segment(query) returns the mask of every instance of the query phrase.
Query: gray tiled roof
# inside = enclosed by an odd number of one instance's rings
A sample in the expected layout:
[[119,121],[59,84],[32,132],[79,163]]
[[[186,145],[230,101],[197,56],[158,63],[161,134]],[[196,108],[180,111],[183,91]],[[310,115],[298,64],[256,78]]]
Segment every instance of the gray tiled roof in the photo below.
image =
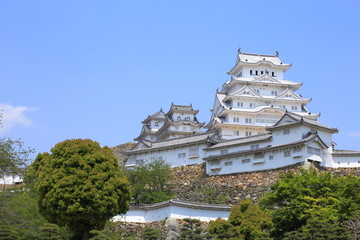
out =
[[360,151],[346,150],[334,150],[332,154],[334,156],[360,156]]
[[223,140],[216,144],[205,149],[203,150],[211,150],[219,148],[237,145],[241,145],[250,143],[254,142],[270,140],[272,137],[270,133],[264,133],[266,134],[262,134],[246,137],[233,139],[227,140]]
[[276,149],[281,148],[294,146],[304,144],[311,141],[316,138],[319,138],[325,147],[328,147],[321,140],[321,139],[316,132],[314,132],[310,134],[305,138],[298,141],[292,142],[290,143],[271,146],[260,148],[254,150],[248,149],[250,150],[245,150],[233,152],[230,152],[226,154],[211,155],[202,159],[206,161],[215,159],[231,157],[231,156],[235,156],[249,154],[260,152],[265,152],[267,151]]
[[201,133],[185,136],[187,137],[182,137],[152,142],[151,144],[152,145],[147,148],[143,148],[139,149],[129,150],[124,153],[128,154],[138,152],[142,152],[152,150],[156,150],[160,149],[185,145],[192,143],[204,142],[214,137],[214,135],[218,134],[214,131],[210,131],[212,132]]
[[[329,127],[322,124],[315,120],[310,119],[305,116],[302,116],[292,112],[286,112],[284,115],[275,125],[267,127],[268,130],[270,130],[274,129],[291,125],[296,124],[303,122],[303,123],[307,124],[324,129],[334,132],[338,132],[338,129],[336,128]],[[288,116],[294,120],[294,122],[281,122],[282,120],[285,116]]]
[[170,200],[158,203],[146,205],[132,205],[130,206],[130,210],[150,210],[157,209],[169,206],[176,206],[188,208],[197,209],[215,210],[222,211],[230,211],[231,207],[232,206],[226,205],[221,205],[209,204],[190,202],[178,200],[172,199],[174,200]]
[[161,108],[159,111],[153,114],[148,116],[145,120],[142,121],[143,124],[147,122],[152,119],[160,120],[164,120],[166,119],[166,115],[165,114],[162,110]]

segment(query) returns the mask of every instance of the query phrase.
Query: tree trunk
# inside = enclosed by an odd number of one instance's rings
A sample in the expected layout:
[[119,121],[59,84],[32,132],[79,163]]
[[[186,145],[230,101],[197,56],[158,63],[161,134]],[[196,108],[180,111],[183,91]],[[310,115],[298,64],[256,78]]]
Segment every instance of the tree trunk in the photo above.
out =
[[89,232],[88,231],[84,231],[82,234],[82,240],[88,240],[89,238]]

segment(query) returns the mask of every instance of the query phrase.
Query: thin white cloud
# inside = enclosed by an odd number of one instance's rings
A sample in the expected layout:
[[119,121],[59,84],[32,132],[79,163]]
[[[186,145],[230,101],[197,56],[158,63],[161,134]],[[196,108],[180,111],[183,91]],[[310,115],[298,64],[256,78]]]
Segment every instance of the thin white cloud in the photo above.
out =
[[355,137],[359,137],[360,139],[360,132],[351,132],[348,134]]
[[6,104],[0,104],[1,124],[0,133],[4,133],[9,131],[12,128],[16,126],[20,126],[27,127],[34,125],[33,124],[32,120],[28,117],[26,116],[26,112],[36,110],[36,109],[24,106],[13,106],[8,103],[4,103]]

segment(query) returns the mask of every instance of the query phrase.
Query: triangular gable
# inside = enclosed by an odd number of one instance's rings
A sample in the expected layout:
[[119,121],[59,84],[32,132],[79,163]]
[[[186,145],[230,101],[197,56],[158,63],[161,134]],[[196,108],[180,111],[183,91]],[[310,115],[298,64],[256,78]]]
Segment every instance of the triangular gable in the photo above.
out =
[[161,110],[157,112],[151,115],[150,115],[144,120],[141,122],[144,124],[148,122],[152,119],[165,119],[166,117],[166,116],[162,109],[159,109]]
[[236,96],[244,96],[259,97],[263,97],[259,94],[249,86],[247,85],[242,88],[238,90],[231,94],[231,95]]
[[141,149],[149,148],[151,147],[151,143],[143,140],[140,140],[135,146],[132,150],[136,150]]
[[288,88],[285,90],[276,97],[277,98],[284,98],[282,99],[286,98],[297,99],[302,99],[302,97],[301,97],[295,93],[292,89]]
[[251,81],[257,82],[261,82],[276,83],[281,83],[276,79],[274,78],[269,75],[267,74],[269,73],[264,73],[264,74],[258,77],[256,77]]
[[318,135],[314,140],[310,141],[307,145],[310,145],[308,144],[312,142],[316,143],[316,145],[323,149],[327,149],[328,147],[324,142]]
[[299,119],[298,119],[291,115],[287,112],[272,126],[275,127],[280,125],[284,125],[286,124],[299,122]]

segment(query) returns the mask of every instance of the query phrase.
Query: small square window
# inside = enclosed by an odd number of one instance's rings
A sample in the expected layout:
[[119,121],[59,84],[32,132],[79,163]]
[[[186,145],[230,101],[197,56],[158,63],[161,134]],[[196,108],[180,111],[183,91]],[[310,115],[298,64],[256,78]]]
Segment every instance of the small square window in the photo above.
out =
[[284,152],[284,157],[290,157],[291,155],[291,151],[289,150],[285,151]]
[[230,166],[234,163],[231,161],[227,161],[229,162],[225,162],[225,166]]
[[228,149],[222,149],[224,150],[220,150],[220,154],[223,155],[228,153]]
[[284,135],[286,135],[290,134],[290,129],[285,129],[284,131]]
[[274,158],[274,156],[273,155],[269,155],[269,160],[273,160]]
[[241,161],[243,164],[248,163],[250,163],[250,159],[242,159]]

